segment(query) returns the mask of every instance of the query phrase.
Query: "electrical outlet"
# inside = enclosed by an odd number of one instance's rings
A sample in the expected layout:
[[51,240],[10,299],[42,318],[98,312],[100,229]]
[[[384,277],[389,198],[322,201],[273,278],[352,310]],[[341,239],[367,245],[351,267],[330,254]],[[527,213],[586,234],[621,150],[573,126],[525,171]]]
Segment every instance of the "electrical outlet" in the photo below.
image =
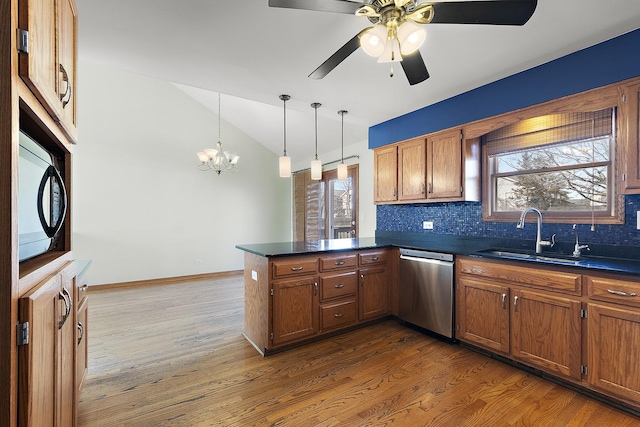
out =
[[202,260],[200,259],[196,259],[195,262],[195,264],[202,264]]
[[423,229],[425,229],[432,230],[434,225],[433,222],[434,221],[423,221]]
[[258,273],[254,270],[252,270],[251,273],[252,280],[257,281],[258,279]]
[[637,230],[640,230],[640,211],[637,211]]

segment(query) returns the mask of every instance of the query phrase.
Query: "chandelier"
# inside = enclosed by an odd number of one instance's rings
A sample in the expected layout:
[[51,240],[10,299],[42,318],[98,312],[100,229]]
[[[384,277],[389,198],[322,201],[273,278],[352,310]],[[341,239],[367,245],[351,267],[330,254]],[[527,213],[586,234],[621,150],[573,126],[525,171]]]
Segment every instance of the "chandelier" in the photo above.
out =
[[236,153],[229,151],[223,151],[221,139],[220,135],[221,131],[220,93],[218,93],[218,141],[215,149],[209,148],[197,153],[198,158],[201,163],[197,168],[204,171],[208,170],[212,170],[218,174],[225,171],[236,172],[236,167],[239,157]]

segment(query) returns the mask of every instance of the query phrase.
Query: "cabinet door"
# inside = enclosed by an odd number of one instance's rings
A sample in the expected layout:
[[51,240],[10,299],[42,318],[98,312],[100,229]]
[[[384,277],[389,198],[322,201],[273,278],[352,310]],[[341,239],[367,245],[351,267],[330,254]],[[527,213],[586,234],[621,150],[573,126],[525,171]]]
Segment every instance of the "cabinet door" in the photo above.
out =
[[359,318],[361,321],[375,318],[383,316],[389,313],[388,300],[388,278],[385,267],[360,270],[359,305]]
[[505,354],[509,353],[509,287],[490,283],[475,279],[471,279],[460,277],[458,281],[458,290],[457,313],[459,328],[457,335],[458,339],[472,343]]
[[77,312],[76,339],[77,348],[76,351],[76,389],[80,390],[88,372],[88,299],[84,297]]
[[61,273],[61,280],[62,294],[67,297],[68,310],[63,318],[63,322],[59,330],[58,339],[59,344],[58,365],[57,371],[58,375],[57,381],[58,395],[57,403],[58,413],[58,426],[75,426],[75,413],[76,367],[75,363],[76,345],[76,331],[77,327],[76,312],[77,308],[73,300],[73,295],[75,284],[75,269],[72,267],[64,269]]
[[60,124],[70,138],[75,141],[77,137],[76,125],[77,121],[76,96],[77,82],[77,17],[78,17],[75,0],[58,0],[58,8],[59,12],[58,25],[58,46],[59,50],[58,59],[58,64],[60,75],[59,87],[58,90],[60,94]]
[[538,367],[550,372],[563,375],[577,379],[581,378],[580,368],[581,364],[581,320],[580,316],[581,302],[567,298],[539,294],[534,292],[512,289],[511,296],[512,311],[511,316],[511,351],[512,355],[527,364]]
[[35,288],[19,300],[19,315],[21,324],[28,322],[29,328],[29,343],[19,346],[19,412],[18,417],[20,426],[53,426],[57,424],[56,417],[57,413],[56,409],[58,396],[56,383],[57,377],[56,373],[59,348],[58,336],[59,332],[59,324],[65,312],[64,296],[61,291],[61,280],[59,275],[55,275]]
[[377,202],[397,201],[397,146],[394,145],[389,147],[377,148],[374,151],[374,201]]
[[418,139],[405,142],[398,145],[398,185],[399,189],[398,200],[409,200],[424,199],[426,196],[425,192],[426,182],[426,145],[424,139]]
[[316,276],[296,279],[276,282],[273,283],[273,344],[278,345],[310,337],[318,333],[319,311],[318,281]]
[[622,165],[623,175],[623,187],[627,194],[640,193],[640,84],[636,84],[624,88],[624,100],[621,113],[622,133],[621,139],[623,147]]
[[439,133],[427,139],[427,173],[428,177],[427,190],[427,199],[453,198],[462,198],[462,143],[460,130],[454,130]]
[[57,116],[58,106],[60,102],[58,95],[58,70],[57,66],[56,5],[55,0],[31,0],[19,2],[19,25],[20,29],[28,31],[28,52],[19,52],[19,74],[45,108],[53,117]]
[[618,308],[597,304],[588,304],[588,372],[587,379],[591,385],[603,391],[632,401],[640,404],[640,376],[637,369],[640,365],[640,311],[626,308]]

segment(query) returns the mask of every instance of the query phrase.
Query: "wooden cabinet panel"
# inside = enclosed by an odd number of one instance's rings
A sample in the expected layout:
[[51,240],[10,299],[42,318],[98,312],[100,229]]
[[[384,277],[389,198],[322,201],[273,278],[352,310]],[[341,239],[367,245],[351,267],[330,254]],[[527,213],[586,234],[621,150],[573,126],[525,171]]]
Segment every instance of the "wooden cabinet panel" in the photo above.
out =
[[77,23],[78,15],[76,5],[74,0],[58,0],[58,9],[59,13],[58,26],[58,59],[60,75],[59,89],[60,97],[60,125],[68,136],[73,140],[77,140],[77,110],[76,106],[77,80]]
[[379,268],[370,268],[360,270],[359,305],[359,318],[361,321],[375,318],[389,314],[388,295],[388,279],[385,267]]
[[593,300],[608,302],[618,304],[640,307],[640,283],[624,280],[620,280],[608,278],[596,277],[587,277],[586,279],[588,296]]
[[640,312],[634,309],[616,308],[598,304],[588,304],[588,335],[589,339],[588,362],[588,372],[587,379],[592,386],[609,394],[640,404],[640,376],[637,371],[640,364]]
[[581,340],[580,313],[581,305],[580,301],[555,296],[551,296],[523,290],[512,290],[511,297],[512,310],[511,329],[511,349],[512,355],[528,364],[541,367],[548,371],[577,379],[581,378],[580,368],[581,364]]
[[347,296],[355,295],[357,290],[357,278],[355,270],[340,274],[320,276],[320,282],[321,300],[324,301]]
[[357,304],[355,298],[352,298],[347,300],[321,305],[321,330],[324,331],[352,325],[357,322],[358,318]]
[[462,180],[463,176],[462,163],[462,147],[461,132],[458,128],[454,130],[440,133],[427,137],[427,199],[456,198],[462,198]]
[[620,139],[622,143],[622,164],[621,166],[623,179],[622,186],[626,194],[636,194],[640,193],[640,84],[636,84],[625,86],[622,91],[623,99],[620,117],[622,135]]
[[369,266],[382,264],[386,263],[388,251],[386,250],[377,250],[364,252],[359,253],[358,257],[359,261],[358,261],[360,266]]
[[316,335],[318,331],[318,311],[319,307],[318,284],[316,277],[306,277],[292,280],[273,282],[273,344],[277,345],[298,340]]
[[459,329],[457,333],[457,338],[505,354],[509,353],[509,295],[510,289],[506,286],[479,280],[472,280],[462,277],[458,281],[458,297],[457,312]]
[[357,259],[356,254],[352,254],[342,255],[337,256],[332,256],[322,257],[319,259],[320,265],[320,271],[323,272],[352,268],[356,267]]
[[81,389],[88,372],[88,300],[85,298],[81,303],[77,313],[76,341],[77,345],[76,354],[76,388],[78,391]]
[[275,278],[313,274],[316,272],[317,258],[313,257],[312,258],[306,257],[300,257],[296,258],[285,258],[272,261],[272,277]]
[[403,142],[398,145],[398,185],[399,189],[398,200],[409,200],[424,199],[426,196],[425,192],[426,182],[426,147],[424,139],[420,139]]
[[397,153],[397,146],[391,146],[374,149],[374,202],[385,202],[397,200],[397,185],[398,177],[397,172],[398,168]]

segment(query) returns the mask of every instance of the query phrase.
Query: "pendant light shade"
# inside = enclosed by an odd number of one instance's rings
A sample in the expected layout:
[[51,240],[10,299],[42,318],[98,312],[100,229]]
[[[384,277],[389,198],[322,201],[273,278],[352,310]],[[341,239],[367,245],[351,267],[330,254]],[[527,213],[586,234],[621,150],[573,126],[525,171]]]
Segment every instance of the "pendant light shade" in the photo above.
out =
[[283,155],[279,159],[279,176],[285,178],[291,176],[291,159],[287,156],[286,145],[286,101],[290,99],[290,95],[284,95],[284,94],[279,97],[283,102]]
[[337,170],[337,174],[338,180],[342,181],[346,181],[348,177],[348,173],[347,166],[344,162],[344,115],[349,112],[345,110],[341,110],[337,113],[341,115],[341,127],[342,131],[341,146],[341,162],[338,166]]
[[318,157],[318,145],[317,130],[318,126],[317,117],[317,111],[321,104],[319,103],[312,103],[311,106],[315,111],[315,159],[311,163],[311,180],[322,180],[322,164]]

